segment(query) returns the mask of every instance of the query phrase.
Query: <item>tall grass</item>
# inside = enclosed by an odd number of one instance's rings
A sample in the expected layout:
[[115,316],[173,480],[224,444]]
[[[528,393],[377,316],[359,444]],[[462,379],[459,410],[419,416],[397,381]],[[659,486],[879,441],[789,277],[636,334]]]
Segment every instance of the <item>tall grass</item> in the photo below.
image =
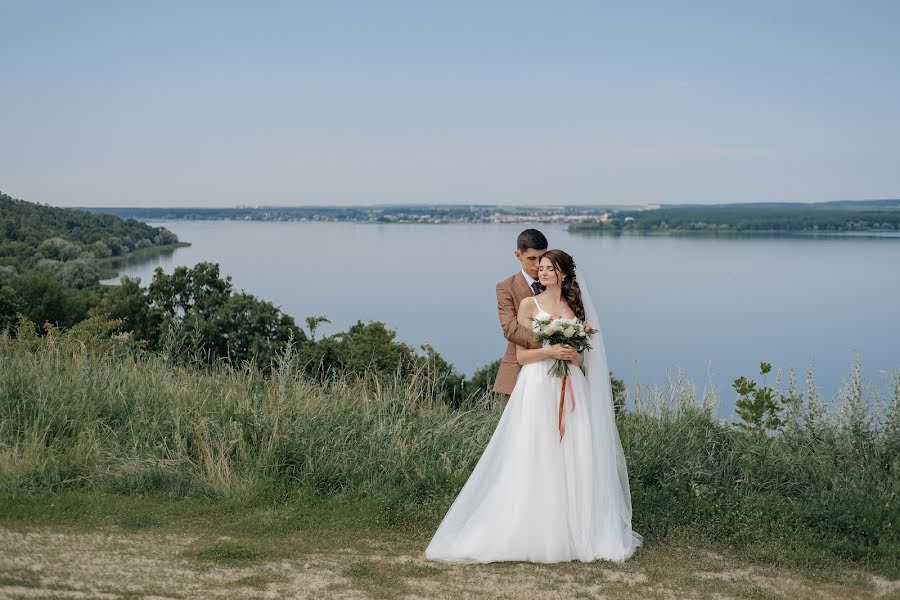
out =
[[0,338],[0,493],[39,492],[81,487],[123,492],[164,491],[179,495],[236,496],[265,486],[304,487],[325,495],[371,496],[412,488],[421,500],[444,499],[468,474],[492,432],[502,408],[488,398],[472,399],[458,411],[432,399],[438,383],[424,371],[407,378],[342,377],[323,382],[307,378],[287,348],[268,378],[251,363],[238,370],[222,362],[206,368],[171,361],[168,354],[121,351],[113,345],[98,349],[92,340],[53,332],[43,338],[20,339]]
[[[136,350],[127,339],[111,339],[97,320],[63,334],[53,330],[45,337],[0,338],[0,493],[7,498],[76,488],[128,494],[150,492],[183,496],[239,497],[262,493],[288,499],[301,492],[336,498],[372,498],[388,521],[428,530],[434,527],[479,458],[502,412],[502,404],[491,397],[471,398],[458,410],[448,408],[427,391],[441,384],[422,373],[406,378],[342,377],[323,382],[308,379],[288,346],[268,377],[253,365],[200,367]],[[792,373],[787,385],[798,392],[786,410],[786,426],[777,435],[754,436],[716,419],[718,401],[710,385],[697,403],[695,385],[681,374],[663,388],[628,389],[627,407],[618,417],[632,484],[635,529],[653,540],[688,535],[739,547],[769,558],[772,551],[799,560],[819,560],[822,552],[898,571],[900,512],[900,372],[894,374],[891,397],[884,397],[867,384],[857,361],[834,403],[823,402],[808,371],[802,394]]]
[[784,430],[774,435],[756,436],[713,418],[719,402],[707,390],[701,403],[695,403],[696,386],[680,373],[662,389],[637,389],[629,400],[636,409],[625,414],[625,445],[638,530],[661,536],[681,530],[757,550],[761,558],[772,552],[796,552],[802,559],[815,560],[805,549],[822,549],[848,559],[876,562],[897,571],[900,557],[900,434],[900,370],[891,376],[892,397],[886,398],[865,381],[858,359],[833,402],[827,405],[817,391],[811,370],[806,373],[806,391],[799,391],[794,373],[789,374],[786,396],[794,400],[786,409]]

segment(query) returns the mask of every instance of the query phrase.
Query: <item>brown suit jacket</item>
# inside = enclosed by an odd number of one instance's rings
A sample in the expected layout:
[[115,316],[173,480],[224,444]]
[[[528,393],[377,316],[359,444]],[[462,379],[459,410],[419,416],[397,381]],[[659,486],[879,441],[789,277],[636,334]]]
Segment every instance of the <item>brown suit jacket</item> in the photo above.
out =
[[497,304],[499,320],[504,336],[509,341],[507,349],[501,360],[493,390],[498,393],[509,395],[513,389],[521,367],[516,359],[516,344],[528,348],[538,348],[542,345],[536,341],[533,333],[530,329],[519,324],[517,320],[517,312],[519,305],[524,298],[534,295],[521,271],[497,283],[496,288]]

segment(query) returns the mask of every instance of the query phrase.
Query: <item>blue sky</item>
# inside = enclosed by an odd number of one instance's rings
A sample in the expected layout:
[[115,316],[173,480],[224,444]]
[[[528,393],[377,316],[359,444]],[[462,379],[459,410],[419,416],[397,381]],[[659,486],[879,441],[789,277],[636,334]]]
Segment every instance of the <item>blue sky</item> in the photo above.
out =
[[61,206],[196,206],[418,203],[501,204],[610,204],[805,201],[900,197],[900,1],[654,2],[245,2],[55,2],[0,0],[0,190],[19,198]]

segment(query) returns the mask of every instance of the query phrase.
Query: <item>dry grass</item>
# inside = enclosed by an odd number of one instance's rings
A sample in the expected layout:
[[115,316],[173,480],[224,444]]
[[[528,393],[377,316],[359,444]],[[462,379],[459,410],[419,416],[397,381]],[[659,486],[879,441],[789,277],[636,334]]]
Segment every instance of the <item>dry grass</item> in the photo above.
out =
[[644,548],[624,566],[608,563],[541,565],[513,563],[482,565],[447,565],[427,561],[421,551],[406,554],[393,544],[367,538],[325,551],[303,551],[307,544],[298,538],[298,552],[275,558],[259,551],[243,552],[244,542],[199,535],[135,531],[112,527],[94,531],[70,531],[42,528],[0,529],[0,598],[447,598],[508,598],[518,600],[537,598],[693,599],[844,598],[900,598],[900,583],[860,571],[837,569],[827,578],[811,577],[745,562],[700,548],[684,546]]

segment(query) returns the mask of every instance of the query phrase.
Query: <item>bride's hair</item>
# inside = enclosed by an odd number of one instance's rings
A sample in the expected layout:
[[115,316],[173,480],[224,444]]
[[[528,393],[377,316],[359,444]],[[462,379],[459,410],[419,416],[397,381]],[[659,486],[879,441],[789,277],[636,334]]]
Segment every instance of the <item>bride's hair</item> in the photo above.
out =
[[562,272],[566,276],[560,283],[562,296],[572,310],[579,319],[585,319],[585,313],[580,286],[576,278],[575,267],[575,262],[571,255],[559,249],[551,249],[541,255],[541,259],[546,258],[550,260],[556,272],[558,279]]

